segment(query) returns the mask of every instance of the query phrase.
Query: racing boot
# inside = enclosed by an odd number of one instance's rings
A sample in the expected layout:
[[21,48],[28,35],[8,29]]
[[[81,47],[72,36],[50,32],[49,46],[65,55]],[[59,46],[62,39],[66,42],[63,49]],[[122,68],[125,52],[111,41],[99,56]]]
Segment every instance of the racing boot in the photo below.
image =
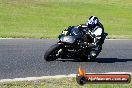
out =
[[97,57],[98,53],[98,51],[91,51],[90,54],[90,59],[95,59]]

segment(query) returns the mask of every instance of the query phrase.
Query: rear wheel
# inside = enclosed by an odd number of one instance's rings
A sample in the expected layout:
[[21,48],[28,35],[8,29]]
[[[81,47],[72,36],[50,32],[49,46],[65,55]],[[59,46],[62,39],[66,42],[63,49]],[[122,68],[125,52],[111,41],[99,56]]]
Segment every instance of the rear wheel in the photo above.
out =
[[59,55],[59,52],[58,52],[61,48],[62,47],[58,44],[54,44],[56,45],[52,45],[46,52],[44,56],[44,59],[47,61],[53,61],[57,59]]

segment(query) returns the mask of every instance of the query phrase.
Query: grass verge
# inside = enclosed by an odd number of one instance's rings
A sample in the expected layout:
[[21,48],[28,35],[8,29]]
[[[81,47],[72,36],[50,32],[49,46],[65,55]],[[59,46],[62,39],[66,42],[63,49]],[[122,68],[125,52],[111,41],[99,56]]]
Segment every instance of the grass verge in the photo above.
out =
[[0,0],[0,37],[3,38],[52,38],[56,38],[60,34],[62,30],[71,25],[76,25],[81,24],[86,22],[89,16],[94,15],[98,16],[103,24],[107,33],[109,33],[109,38],[132,38],[132,10],[132,0]]
[[132,88],[132,83],[126,84],[86,84],[82,86],[78,84],[77,83],[74,77],[72,78],[66,77],[68,78],[56,78],[46,79],[31,81],[25,81],[17,82],[19,81],[13,82],[6,82],[0,83],[0,88]]

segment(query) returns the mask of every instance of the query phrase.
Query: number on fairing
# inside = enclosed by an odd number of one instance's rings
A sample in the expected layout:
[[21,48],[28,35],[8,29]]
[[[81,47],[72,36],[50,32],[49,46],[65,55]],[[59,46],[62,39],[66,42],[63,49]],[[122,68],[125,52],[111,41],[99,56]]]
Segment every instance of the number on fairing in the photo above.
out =
[[68,31],[63,31],[62,34],[66,35]]

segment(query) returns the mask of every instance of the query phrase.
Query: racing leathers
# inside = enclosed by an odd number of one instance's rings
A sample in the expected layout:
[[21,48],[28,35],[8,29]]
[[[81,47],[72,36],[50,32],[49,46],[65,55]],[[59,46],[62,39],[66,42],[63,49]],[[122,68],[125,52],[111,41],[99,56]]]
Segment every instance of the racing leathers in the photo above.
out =
[[97,25],[93,28],[91,28],[87,25],[85,24],[79,25],[80,29],[83,29],[86,33],[87,34],[83,36],[90,36],[92,38],[92,42],[90,44],[88,41],[88,44],[94,46],[92,47],[94,54],[92,55],[96,57],[99,53],[100,53],[102,49],[102,45],[104,42],[105,37],[104,36],[104,28],[102,24],[101,23],[97,23],[99,24]]

